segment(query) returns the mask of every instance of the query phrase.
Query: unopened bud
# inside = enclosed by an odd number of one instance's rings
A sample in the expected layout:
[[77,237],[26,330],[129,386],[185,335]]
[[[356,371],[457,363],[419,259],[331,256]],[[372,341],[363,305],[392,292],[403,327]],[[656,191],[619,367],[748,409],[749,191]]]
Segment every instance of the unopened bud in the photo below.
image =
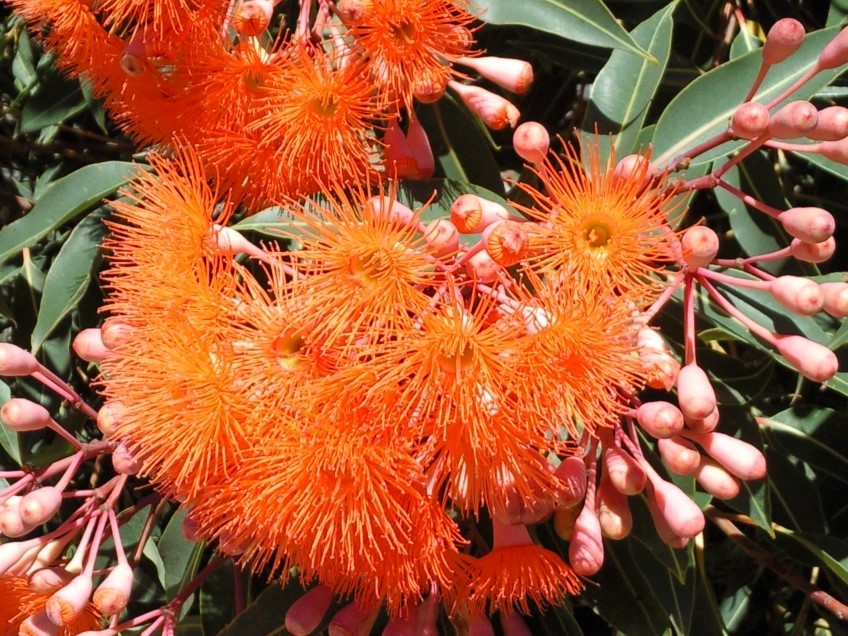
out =
[[777,335],[776,340],[776,347],[782,356],[805,377],[816,382],[825,382],[835,376],[838,370],[838,361],[836,355],[827,347],[801,336],[793,335]]
[[720,417],[720,412],[717,406],[709,415],[704,418],[691,418],[684,416],[684,421],[689,430],[699,432],[711,432],[717,427]]
[[[478,612],[471,615],[468,623],[467,632],[467,636],[495,636],[495,632],[491,623],[486,615]],[[340,633],[338,636],[342,636]]]
[[55,625],[62,626],[69,625],[80,616],[91,595],[93,586],[91,576],[84,573],[77,576],[65,586],[53,593],[46,603],[45,610],[49,618]]
[[831,237],[825,241],[818,243],[810,243],[804,242],[798,239],[793,239],[790,245],[790,252],[797,260],[816,264],[824,262],[828,260],[833,256],[836,246],[835,239]]
[[262,261],[267,260],[268,256],[262,249],[252,243],[236,230],[219,224],[213,224],[208,230],[205,239],[204,244],[207,249],[222,255],[244,254],[255,258]]
[[569,562],[573,570],[579,575],[590,576],[598,572],[603,564],[604,557],[603,538],[600,524],[596,513],[592,506],[584,505],[574,525],[573,532],[569,546]]
[[824,301],[823,294],[818,284],[811,280],[806,278],[786,275],[778,277],[770,282],[769,290],[776,300],[789,310],[802,315],[814,315],[822,309]]
[[834,68],[848,63],[848,27],[844,28],[824,47],[819,55],[817,66],[820,69],[827,69]]
[[408,207],[387,195],[371,197],[365,204],[365,209],[371,213],[378,220],[390,222],[401,227],[411,227],[415,217],[415,213]]
[[115,434],[123,421],[126,413],[126,410],[122,402],[116,400],[112,400],[103,404],[97,414],[96,424],[98,429],[107,438]]
[[650,167],[647,157],[640,154],[629,154],[618,161],[613,172],[613,177],[615,181],[622,182],[631,182],[641,174],[647,175]]
[[781,62],[798,50],[805,38],[805,32],[804,27],[799,21],[792,18],[782,18],[775,23],[768,32],[762,51],[762,57],[765,64],[772,65]]
[[814,140],[827,141],[838,141],[844,139],[848,134],[848,108],[841,106],[832,106],[819,110],[816,127],[807,133],[807,137]]
[[101,331],[101,336],[103,344],[110,350],[114,351],[118,347],[129,344],[133,338],[133,328],[126,324],[119,321],[120,320],[110,318],[105,321]]
[[494,130],[499,130],[508,126],[513,127],[517,124],[520,114],[516,107],[510,102],[504,98],[478,86],[466,85],[453,81],[449,84],[459,95],[462,100],[470,110],[479,116],[486,126]]
[[673,404],[663,401],[643,403],[637,410],[636,417],[639,424],[648,434],[655,438],[662,439],[673,437],[684,428],[684,417],[682,412]]
[[504,636],[533,636],[526,622],[522,619],[520,615],[513,611],[509,612],[501,610],[500,615],[500,620]]
[[29,352],[11,343],[0,343],[0,376],[25,376],[36,372],[40,369],[40,365],[34,356]]
[[833,216],[826,210],[816,207],[798,207],[784,211],[777,218],[788,234],[805,242],[812,243],[818,243],[826,240],[832,236],[835,229],[835,221]]
[[472,280],[481,283],[488,284],[497,281],[502,268],[500,265],[494,261],[490,255],[485,250],[481,250],[469,258],[465,263],[465,268],[468,275]]
[[413,153],[406,136],[400,126],[396,116],[387,124],[384,134],[384,148],[385,162],[389,172],[398,179],[415,178],[417,174],[417,168]]
[[686,435],[700,444],[709,455],[737,477],[746,481],[760,479],[766,476],[766,460],[761,451],[752,445],[740,439],[718,432],[705,433],[707,434],[690,433]]
[[671,530],[680,537],[689,538],[697,536],[704,529],[705,519],[703,513],[696,503],[677,486],[660,478],[653,478],[652,482],[653,488],[653,497],[660,512]]
[[731,120],[731,125],[732,133],[737,137],[748,140],[752,140],[762,135],[768,130],[769,126],[770,117],[768,109],[765,105],[757,102],[745,102],[737,108]]
[[687,230],[682,237],[681,242],[683,257],[690,269],[696,269],[700,267],[705,267],[714,260],[719,248],[719,238],[715,231],[705,226],[695,226]]
[[456,62],[473,69],[480,75],[512,93],[521,94],[527,91],[533,80],[533,67],[527,62],[520,59],[485,56],[476,58],[466,57],[459,58]]
[[654,497],[649,496],[647,500],[650,513],[658,534],[663,542],[670,547],[678,549],[683,548],[689,543],[690,538],[681,536],[670,527],[658,505]]
[[506,220],[497,222],[485,228],[482,239],[486,250],[494,261],[505,267],[512,266],[526,257],[529,253],[530,237],[520,222]]
[[378,609],[365,608],[355,603],[350,603],[339,610],[332,618],[329,624],[328,629],[329,636],[334,636],[363,635],[371,633],[371,629],[378,615]]
[[545,127],[540,123],[533,121],[528,121],[517,127],[513,135],[513,143],[516,153],[523,159],[533,164],[541,164],[546,157],[550,146],[550,136]]
[[446,218],[441,217],[436,219],[427,225],[424,234],[424,239],[433,252],[436,257],[445,257],[456,253],[459,247],[459,232],[452,222]]
[[770,119],[768,129],[771,136],[777,138],[792,138],[803,137],[807,131],[814,129],[817,123],[818,112],[814,105],[805,100],[799,100],[788,103],[778,110]]
[[53,623],[48,617],[46,611],[41,611],[27,617],[19,626],[18,631],[18,636],[58,636],[60,627]]
[[0,409],[0,421],[8,428],[17,432],[23,432],[43,429],[51,424],[52,419],[47,409],[42,406],[24,398],[11,398]]
[[132,475],[137,474],[142,467],[142,464],[127,447],[124,442],[120,442],[112,454],[112,463],[115,470],[118,474]]
[[39,547],[31,540],[29,541],[12,541],[0,544],[0,575],[6,574],[11,569],[16,566],[19,562],[34,546]]
[[677,436],[666,439],[659,439],[658,444],[658,448],[663,461],[667,468],[671,471],[679,475],[690,476],[694,475],[701,460],[701,455],[697,448],[690,442],[682,437]]
[[104,616],[112,616],[120,613],[125,608],[129,601],[134,577],[133,570],[128,563],[124,561],[117,564],[94,592],[93,603],[96,609]]
[[819,285],[824,297],[824,301],[823,308],[827,313],[836,318],[843,318],[848,317],[848,283],[840,282],[827,282]]
[[427,133],[419,119],[415,118],[411,118],[409,122],[407,133],[407,139],[416,168],[416,174],[413,178],[422,179],[427,179],[433,176],[435,169],[435,160]]
[[103,361],[110,353],[109,349],[103,344],[100,328],[89,328],[81,331],[75,336],[72,346],[77,355],[82,359],[88,362],[98,363]]
[[407,606],[402,613],[397,615],[390,620],[382,632],[380,636],[417,636],[418,628],[418,613],[416,605],[411,607]]
[[678,400],[680,408],[686,418],[702,419],[710,415],[716,407],[716,399],[714,390],[705,372],[696,363],[689,363],[682,368],[678,376]]
[[473,234],[482,232],[486,227],[500,220],[508,220],[509,212],[501,205],[473,194],[463,194],[456,199],[450,209],[451,220],[460,232],[464,234]]
[[554,472],[559,482],[558,495],[557,504],[563,507],[570,507],[575,506],[584,499],[587,487],[587,473],[584,461],[581,457],[575,456],[564,458]]
[[848,165],[848,137],[834,141],[823,141],[818,144],[818,151],[821,155],[830,160],[844,165]]
[[706,492],[719,499],[725,500],[732,499],[738,495],[740,491],[740,484],[730,473],[717,463],[709,458],[702,458],[697,471],[694,476],[698,482]]
[[62,568],[56,567],[45,567],[34,572],[29,578],[29,588],[34,592],[38,594],[49,594],[68,583],[73,578],[74,574]]
[[559,537],[566,541],[570,541],[572,537],[576,520],[581,511],[581,506],[574,505],[569,507],[558,507],[554,513],[554,527],[555,531]]
[[22,521],[27,525],[33,527],[41,525],[53,517],[61,505],[63,499],[61,491],[52,486],[46,486],[32,491],[26,494],[20,501],[19,510]]
[[633,521],[626,496],[613,486],[607,478],[602,477],[597,493],[598,501],[598,518],[603,535],[609,539],[618,540],[622,539],[630,533]]
[[604,450],[603,459],[605,471],[611,482],[619,491],[626,495],[636,495],[644,489],[647,479],[644,471],[632,457],[622,449],[615,447],[609,447]]

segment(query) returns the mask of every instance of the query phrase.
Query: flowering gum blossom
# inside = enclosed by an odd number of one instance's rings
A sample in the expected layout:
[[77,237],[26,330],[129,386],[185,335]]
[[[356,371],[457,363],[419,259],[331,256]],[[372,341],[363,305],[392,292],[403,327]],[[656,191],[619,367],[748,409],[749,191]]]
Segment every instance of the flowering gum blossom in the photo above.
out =
[[682,368],[678,376],[678,400],[680,408],[685,417],[697,420],[708,417],[717,406],[714,390],[705,372],[696,363],[689,363]]
[[626,495],[636,495],[644,489],[647,479],[645,473],[635,460],[622,449],[615,447],[609,447],[604,452],[603,458],[605,471],[614,487]]
[[650,436],[660,439],[664,439],[672,437],[681,431],[684,426],[684,420],[683,413],[673,404],[663,401],[643,403],[637,411],[636,417],[639,424]]
[[550,144],[550,137],[546,129],[542,124],[532,121],[528,121],[518,126],[513,135],[513,143],[516,153],[523,159],[533,164],[538,164],[542,163],[547,155]]
[[15,345],[8,343],[0,343],[0,376],[23,376],[38,372],[40,365],[34,356],[29,352]]
[[809,243],[818,243],[826,240],[832,236],[835,229],[835,221],[833,216],[826,210],[816,207],[797,207],[784,211],[778,216],[778,220],[783,226],[787,233],[793,237]]
[[687,437],[695,441],[702,446],[707,453],[732,473],[741,479],[746,480],[760,479],[766,476],[766,460],[761,451],[747,442],[723,433],[712,432],[710,433],[687,433]]
[[696,269],[700,267],[704,267],[714,260],[719,248],[719,238],[715,231],[707,227],[701,226],[696,226],[687,230],[684,234],[681,240],[682,251],[684,260],[690,269]]
[[770,281],[769,290],[776,300],[789,310],[802,315],[814,315],[823,308],[824,298],[818,284],[806,278],[793,276],[782,276]]
[[569,562],[574,572],[582,576],[591,576],[599,571],[604,561],[603,537],[599,520],[592,506],[584,505],[575,523],[569,546]]
[[836,355],[829,349],[820,344],[801,336],[793,335],[778,335],[775,346],[784,358],[804,376],[816,382],[825,382],[833,377],[838,372],[838,361]]
[[769,65],[780,63],[798,50],[805,38],[805,32],[804,27],[799,21],[792,18],[784,18],[777,21],[768,32],[762,51],[763,63]]
[[741,139],[752,140],[762,135],[768,129],[770,118],[769,112],[766,106],[757,102],[746,102],[739,106],[735,112],[731,120],[731,129],[733,134]]
[[17,432],[23,432],[43,429],[51,424],[52,419],[47,409],[42,406],[24,398],[11,398],[0,409],[0,419],[6,427]]

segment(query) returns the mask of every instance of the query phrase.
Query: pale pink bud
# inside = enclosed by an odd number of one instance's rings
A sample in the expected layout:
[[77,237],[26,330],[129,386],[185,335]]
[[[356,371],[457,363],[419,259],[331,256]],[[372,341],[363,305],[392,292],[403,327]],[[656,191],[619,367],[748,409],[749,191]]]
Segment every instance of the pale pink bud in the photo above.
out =
[[333,591],[325,585],[317,585],[309,590],[291,605],[285,616],[285,629],[294,636],[306,636],[314,631],[318,627],[329,608],[333,598]]
[[32,491],[26,494],[20,502],[19,510],[22,521],[27,525],[34,527],[42,524],[49,520],[58,510],[61,505],[63,499],[61,491],[52,486],[46,486]]
[[644,326],[637,334],[637,347],[639,351],[640,364],[646,376],[646,384],[652,388],[669,390],[676,384],[680,368],[679,362],[672,356],[668,347],[660,335],[656,331]]
[[416,168],[416,173],[413,178],[422,179],[427,179],[433,176],[435,169],[435,160],[427,133],[420,121],[416,118],[411,118],[408,127],[407,134],[407,138],[412,155]]
[[587,471],[583,458],[576,456],[571,456],[564,459],[555,470],[555,474],[559,481],[558,496],[557,501],[560,506],[567,507],[574,506],[584,499],[587,487]]
[[20,515],[19,505],[22,497],[7,501],[0,509],[0,534],[4,535],[11,538],[17,538],[29,533],[34,528],[24,523]]
[[814,140],[827,141],[837,141],[845,138],[848,134],[848,108],[841,106],[831,106],[819,110],[816,127],[807,133],[807,137]]
[[559,507],[555,510],[553,519],[555,531],[559,537],[566,541],[570,541],[572,537],[576,520],[581,511],[581,507],[574,505],[567,507],[563,506]]
[[695,475],[696,479],[706,492],[719,499],[725,500],[732,499],[738,495],[740,491],[740,484],[730,473],[717,463],[709,458],[702,458],[701,462]]
[[33,547],[40,547],[36,540],[31,540],[27,541],[12,541],[0,544],[0,575],[4,574],[17,565],[27,554]]
[[465,57],[459,58],[456,62],[473,69],[484,78],[513,93],[520,94],[526,92],[533,80],[533,68],[527,61],[510,58],[486,56],[476,58]]
[[335,3],[335,9],[345,22],[356,22],[362,20],[373,5],[373,0],[337,0]]
[[128,605],[133,584],[133,570],[126,561],[118,563],[96,589],[93,596],[93,603],[96,609],[104,616],[112,616],[121,612]]
[[619,182],[628,182],[633,180],[637,175],[642,174],[646,175],[650,167],[646,156],[638,154],[631,154],[625,156],[617,162],[613,172],[613,179]]
[[469,258],[465,263],[465,268],[468,275],[472,280],[482,283],[487,284],[497,281],[502,268],[500,265],[494,261],[490,255],[485,250],[481,250]]
[[126,324],[119,321],[120,320],[110,318],[105,321],[101,331],[101,337],[104,344],[107,348],[113,351],[118,347],[129,344],[133,338],[133,328]]
[[823,141],[818,144],[818,152],[823,156],[835,162],[848,165],[848,137],[833,141]]
[[495,633],[490,621],[484,614],[476,613],[470,617],[468,627],[467,636],[495,636]]
[[29,352],[11,343],[0,343],[0,376],[25,376],[36,372],[40,369],[40,365],[34,356]]
[[691,442],[681,437],[677,436],[671,438],[658,440],[658,448],[663,461],[669,470],[679,475],[690,476],[694,475],[701,460],[701,455],[696,447]]
[[664,543],[673,548],[684,548],[690,541],[690,537],[683,537],[678,534],[670,527],[658,505],[654,497],[649,494],[647,500],[650,513],[658,534]]
[[809,243],[801,241],[798,239],[793,239],[790,245],[790,253],[798,260],[816,264],[824,262],[828,260],[833,256],[836,246],[835,239],[831,237],[825,241],[818,243]]
[[590,576],[598,572],[603,564],[604,556],[602,531],[597,515],[593,507],[585,504],[576,520],[569,546],[569,562],[573,570],[579,575]]
[[513,143],[516,153],[524,160],[534,164],[541,164],[547,155],[550,144],[550,137],[547,131],[543,125],[534,121],[528,121],[518,126],[513,135]]
[[709,455],[736,476],[744,480],[751,480],[760,479],[766,476],[766,460],[761,451],[752,445],[740,439],[719,432],[704,433],[688,433],[687,436],[700,444]]
[[75,336],[72,346],[77,355],[85,361],[97,363],[102,362],[109,355],[110,351],[103,343],[101,335],[101,330],[98,328],[89,328],[81,331]]
[[375,609],[365,608],[355,603],[351,603],[343,607],[334,615],[329,624],[328,629],[329,636],[368,636],[373,625],[379,613],[379,609]]
[[98,412],[96,422],[98,430],[107,438],[115,434],[115,433],[122,423],[126,413],[126,409],[122,402],[115,400],[105,402]]
[[825,382],[835,376],[838,370],[838,361],[836,355],[827,347],[801,336],[793,335],[777,335],[776,340],[776,347],[783,357],[805,377],[817,382]]
[[647,481],[645,473],[634,459],[622,449],[615,447],[609,447],[604,450],[603,459],[605,471],[612,484],[621,492],[627,495],[635,495],[643,490]]
[[511,266],[519,262],[529,254],[530,238],[528,233],[521,223],[507,220],[508,221],[498,221],[486,227],[483,232],[482,239],[486,250],[494,261],[505,267]]
[[118,474],[132,475],[137,474],[142,467],[142,464],[128,448],[124,442],[120,442],[112,454],[112,463],[115,470]]
[[388,124],[384,133],[384,146],[385,162],[389,173],[400,180],[417,176],[417,168],[413,153],[406,136],[400,126],[397,118],[393,118]]
[[650,436],[657,438],[667,438],[672,437],[681,431],[684,425],[684,417],[681,411],[673,404],[663,401],[642,403],[635,415],[639,424]]
[[819,69],[825,69],[834,68],[842,65],[848,63],[848,27],[841,30],[822,50],[819,56],[817,65]]
[[824,296],[824,301],[823,308],[827,313],[836,318],[843,318],[848,317],[848,283],[840,282],[827,282],[820,284],[820,288]]
[[720,415],[719,409],[716,407],[706,418],[688,418],[684,416],[684,421],[687,427],[693,431],[702,432],[709,432],[714,430],[719,423]]
[[622,539],[628,535],[632,528],[632,515],[628,506],[627,497],[611,484],[605,475],[601,480],[597,493],[598,501],[598,518],[603,535],[609,539],[618,540]]
[[267,29],[271,23],[274,3],[270,0],[249,0],[244,2],[239,3],[233,13],[231,23],[234,29],[239,33],[246,36],[255,36],[259,35]]
[[818,284],[811,280],[806,278],[786,275],[779,277],[771,281],[769,285],[769,290],[776,300],[789,310],[802,315],[814,315],[822,309],[824,300],[823,294]]
[[690,269],[694,269],[707,266],[715,258],[719,248],[719,238],[715,231],[705,226],[695,226],[687,230],[682,237],[681,242],[683,257]]
[[769,128],[770,117],[768,109],[766,106],[757,102],[745,102],[737,108],[731,120],[731,125],[732,133],[737,137],[748,140],[752,140],[764,134]]
[[478,86],[466,85],[453,81],[449,84],[459,95],[468,108],[482,119],[485,125],[494,130],[499,130],[508,126],[513,127],[517,124],[520,114],[516,107],[510,102],[504,98]]
[[714,390],[705,372],[695,363],[689,363],[682,368],[678,376],[678,400],[680,408],[686,418],[702,419],[710,415],[716,407],[716,399]]
[[459,247],[459,232],[452,222],[446,218],[441,217],[436,219],[427,225],[423,237],[436,256],[443,257],[451,255],[456,253]]
[[388,221],[402,227],[411,227],[415,219],[415,213],[408,207],[388,196],[384,195],[371,197],[365,204],[365,208],[373,214],[376,219]]
[[65,585],[73,578],[74,574],[62,568],[56,567],[48,567],[37,570],[29,578],[29,588],[34,592],[40,594],[48,594]]
[[829,212],[821,208],[815,207],[797,207],[784,211],[777,218],[788,234],[805,242],[812,243],[818,243],[826,240],[832,236],[835,229],[835,220]]
[[532,636],[530,629],[520,615],[515,612],[510,612],[500,611],[500,620],[504,636]]
[[392,618],[382,632],[382,636],[417,636],[418,630],[418,610],[417,606],[407,606],[402,613]]
[[677,486],[658,477],[652,478],[653,495],[658,509],[672,531],[680,537],[689,538],[695,537],[703,530],[705,523],[705,518],[701,510],[696,503]]
[[204,244],[207,249],[222,255],[244,254],[262,260],[267,260],[268,256],[262,249],[252,243],[236,230],[219,224],[213,224],[207,231]]
[[57,625],[51,621],[45,611],[41,611],[28,617],[21,623],[18,633],[19,636],[58,636],[61,626]]
[[781,62],[798,50],[805,38],[805,32],[804,27],[799,21],[792,18],[782,18],[775,23],[768,32],[766,40],[762,49],[762,57],[765,64],[771,65]]
[[47,409],[42,406],[24,398],[11,398],[0,409],[0,419],[7,428],[17,432],[33,431],[43,429],[51,424],[52,419]]
[[817,123],[818,111],[808,100],[798,100],[789,103],[782,107],[770,118],[768,129],[771,136],[777,138],[790,138],[803,137],[807,131],[814,129]]
[[91,576],[84,573],[77,576],[66,585],[58,590],[48,599],[45,609],[50,620],[56,625],[61,626],[70,624],[79,617],[91,595],[93,586]]
[[473,194],[463,194],[456,199],[450,209],[451,220],[460,232],[464,234],[473,234],[481,232],[488,226],[500,220],[508,220],[509,212],[501,205]]

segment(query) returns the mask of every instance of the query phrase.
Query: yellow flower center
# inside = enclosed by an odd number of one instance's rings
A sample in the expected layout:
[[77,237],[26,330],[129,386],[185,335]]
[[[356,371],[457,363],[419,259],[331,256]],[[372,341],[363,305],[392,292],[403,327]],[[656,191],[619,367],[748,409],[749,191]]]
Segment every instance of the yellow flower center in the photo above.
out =
[[583,232],[583,238],[590,247],[595,248],[601,248],[607,246],[612,236],[612,231],[608,224],[602,221],[594,221],[587,224]]
[[311,105],[312,112],[316,115],[323,118],[330,118],[337,112],[338,106],[338,101],[332,95],[324,98],[316,98],[312,100]]

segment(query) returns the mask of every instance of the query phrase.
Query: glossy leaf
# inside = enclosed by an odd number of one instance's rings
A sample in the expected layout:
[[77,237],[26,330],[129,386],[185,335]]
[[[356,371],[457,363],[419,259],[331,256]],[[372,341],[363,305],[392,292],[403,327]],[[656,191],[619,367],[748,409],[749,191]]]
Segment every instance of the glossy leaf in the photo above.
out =
[[164,580],[163,585],[168,596],[172,596],[181,586],[185,582],[186,574],[191,574],[194,568],[189,566],[195,561],[195,555],[203,547],[197,543],[188,540],[182,530],[182,523],[186,514],[186,510],[180,510],[171,517],[157,545],[164,568]]
[[241,613],[227,627],[220,631],[219,636],[265,636],[269,634],[286,633],[283,627],[285,614],[287,610],[302,593],[300,589],[294,594],[291,589],[297,586],[290,586],[283,588],[276,584],[271,584]]
[[[0,423],[0,445],[11,458],[20,466],[22,462],[20,446],[18,434]],[[4,382],[0,380],[0,406],[6,403],[12,396],[8,385]]]

